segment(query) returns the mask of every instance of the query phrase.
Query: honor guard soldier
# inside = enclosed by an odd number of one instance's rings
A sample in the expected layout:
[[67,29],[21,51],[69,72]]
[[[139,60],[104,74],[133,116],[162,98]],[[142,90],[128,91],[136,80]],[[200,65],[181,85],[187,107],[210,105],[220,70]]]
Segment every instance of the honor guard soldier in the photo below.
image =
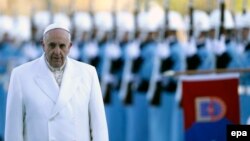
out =
[[[127,118],[127,135],[128,141],[135,141],[142,140],[147,141],[148,139],[148,102],[146,98],[147,91],[149,82],[151,76],[150,71],[153,68],[147,68],[153,63],[148,61],[148,60],[152,59],[152,55],[154,51],[150,50],[153,52],[148,51],[148,55],[147,57],[145,50],[149,47],[145,47],[149,45],[149,42],[150,41],[142,41],[142,35],[144,35],[147,30],[148,24],[148,20],[146,20],[148,14],[146,11],[142,11],[137,13],[139,14],[135,17],[138,27],[135,34],[136,38],[135,41],[140,45],[139,47],[140,53],[134,64],[132,68],[134,75],[135,83],[134,81],[135,87],[135,89],[133,93],[133,103],[127,112],[128,117]],[[150,49],[154,49],[153,45]],[[150,72],[147,74],[146,70]],[[147,79],[144,79],[146,75]]]
[[113,141],[119,140],[123,141],[125,138],[124,130],[125,126],[124,121],[125,121],[124,108],[120,99],[119,98],[119,71],[122,67],[122,65],[116,62],[122,63],[120,59],[121,59],[121,51],[120,49],[116,31],[117,26],[116,19],[116,13],[104,12],[98,12],[95,16],[95,25],[98,31],[99,45],[99,55],[100,61],[97,67],[99,73],[104,100],[109,132],[111,132],[114,134],[110,134],[110,140]]
[[2,22],[0,24],[0,74],[3,75],[7,72],[8,65],[9,53],[10,52],[9,50],[13,44],[12,43],[12,32],[14,25],[14,21],[12,17],[6,15],[2,15],[0,18],[0,19]]
[[114,85],[119,84],[116,82],[118,82],[114,75],[111,72],[113,66],[112,61],[119,59],[121,53],[118,45],[113,39],[112,31],[114,27],[114,24],[111,13],[107,12],[100,12],[95,15],[95,23],[98,29],[99,47],[100,62],[97,67],[98,72],[101,80],[101,85],[104,97],[104,99],[107,102],[105,98],[108,98],[112,88]]
[[0,138],[4,136],[4,132],[5,116],[6,98],[7,89],[4,88],[6,88],[5,85],[7,81],[8,83],[8,65],[9,53],[8,49],[12,46],[11,39],[11,32],[13,29],[14,25],[13,18],[9,16],[5,15],[0,15],[0,56]]
[[[161,97],[161,103],[159,107],[154,109],[154,113],[150,113],[152,114],[151,118],[155,118],[154,121],[155,125],[154,125],[152,130],[154,137],[152,140],[158,140],[162,141],[167,140],[175,140],[176,136],[178,136],[178,140],[182,138],[181,130],[182,120],[181,110],[178,103],[175,99],[176,95],[177,80],[176,78],[166,77],[162,76]],[[160,71],[162,75],[167,71],[181,71],[185,70],[185,58],[183,49],[183,45],[177,35],[177,33],[185,30],[184,22],[182,17],[179,12],[173,11],[165,11],[165,17],[164,24],[165,22],[164,37],[164,47],[168,50],[168,54],[162,61]],[[155,129],[158,127],[160,130]]]
[[[249,58],[250,60],[250,40],[249,36],[250,22],[250,15],[249,10],[248,12],[236,14],[236,25],[238,29],[238,47],[236,48],[240,49],[239,52],[241,55],[239,56],[242,56],[243,68],[249,69],[250,67]],[[241,111],[240,109],[241,120],[241,124],[247,124],[247,122],[250,123],[250,109],[247,107],[249,107],[250,95],[250,73],[248,72],[244,72],[246,73],[242,73],[240,77],[240,85],[239,89],[240,99],[240,104]]]
[[131,131],[132,130],[129,123],[131,123],[129,118],[131,114],[130,113],[132,107],[133,109],[134,99],[133,101],[134,93],[135,75],[133,69],[134,65],[136,65],[136,61],[139,57],[140,53],[138,40],[136,39],[135,34],[135,24],[136,24],[134,19],[138,16],[134,15],[133,17],[132,13],[131,13],[123,11],[118,13],[117,14],[117,24],[120,48],[121,48],[121,58],[123,63],[121,72],[120,73],[120,77],[121,81],[119,93],[120,99],[123,103],[125,115],[124,130],[124,134],[123,134],[125,138],[124,140],[126,140],[128,135]]
[[96,66],[96,64],[92,61],[99,56],[98,55],[98,46],[95,38],[91,39],[91,34],[93,34],[93,23],[92,18],[90,14],[85,12],[77,12],[74,14],[73,21],[74,25],[77,30],[76,29],[76,34],[75,32],[77,38],[75,40],[76,43],[79,51],[80,53],[79,60],[86,63]]
[[[217,44],[218,45],[213,46],[213,49],[216,56],[216,61],[215,66],[216,64],[216,69],[230,69],[241,68],[242,66],[242,61],[240,56],[239,53],[236,48],[237,48],[236,41],[234,37],[232,37],[232,32],[235,26],[235,24],[232,15],[229,10],[222,10],[225,12],[221,12],[221,10],[217,9],[213,11],[212,11],[210,15],[211,24],[212,28],[216,28],[218,32],[219,27],[221,26],[223,27],[218,36],[219,36],[219,40]],[[224,21],[220,21],[221,16],[222,14],[220,13],[223,13],[225,18]]]
[[3,135],[5,118],[6,96],[9,80],[10,73],[12,69],[14,67],[26,62],[25,56],[24,56],[22,48],[23,42],[27,41],[29,39],[30,35],[28,34],[29,30],[28,28],[29,26],[29,19],[26,17],[22,16],[18,16],[14,18],[6,15],[4,15],[0,17],[1,24],[0,22],[0,77],[0,104],[1,102],[0,109],[0,136]]
[[34,13],[33,12],[31,19],[31,39],[25,44],[24,49],[24,53],[26,57],[28,60],[29,61],[33,60],[37,58],[42,55],[43,52],[42,47],[40,43],[42,38],[43,29],[48,25],[50,24],[51,15],[50,15],[49,11],[38,11]]
[[132,94],[133,90],[134,78],[133,65],[135,65],[135,61],[139,56],[140,55],[139,44],[135,37],[135,22],[134,17],[131,13],[127,12],[119,12],[117,16],[118,34],[120,41],[120,47],[122,52],[121,57],[123,61],[123,65],[121,73],[121,77],[120,94],[121,98],[125,105],[134,103],[133,102]]
[[[208,39],[208,32],[210,29],[210,21],[209,17],[204,11],[196,10],[193,13],[193,15],[194,25],[192,30],[190,26],[189,29],[194,31],[194,33],[193,37],[190,37],[190,43],[185,50],[186,50],[187,60],[187,70],[213,70],[215,67],[215,57],[212,51],[212,47],[210,42]],[[193,50],[189,48],[193,48],[194,52],[189,50]]]
[[27,46],[29,47],[30,42],[31,38],[31,21],[29,17],[25,16],[18,15],[20,16],[15,17],[15,40],[16,52],[14,56],[16,56],[16,58],[17,59],[13,60],[13,68],[17,66],[27,62],[28,61],[30,61],[30,57],[26,55],[27,51]]

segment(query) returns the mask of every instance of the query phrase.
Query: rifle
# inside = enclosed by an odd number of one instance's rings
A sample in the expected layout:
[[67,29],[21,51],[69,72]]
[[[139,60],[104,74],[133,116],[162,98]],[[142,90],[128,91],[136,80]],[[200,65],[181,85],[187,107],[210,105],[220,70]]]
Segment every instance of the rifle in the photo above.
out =
[[189,34],[189,38],[192,38],[193,34],[193,13],[194,9],[193,4],[193,0],[189,0],[189,19],[190,19],[189,23],[190,27]]
[[[190,27],[189,32],[189,42],[191,42],[192,43],[194,39],[193,35],[194,27],[194,18],[193,14],[194,16],[193,12],[194,14],[193,0],[189,0],[189,20],[190,18],[189,25],[190,26],[189,29]],[[193,54],[195,55],[189,56],[187,57],[186,61],[187,65],[187,69],[190,70],[196,69],[198,68],[201,61],[198,55],[197,54]]]
[[242,5],[243,3],[242,8],[243,6],[242,13],[243,15],[246,14],[247,10],[248,1],[247,0],[243,0]]
[[219,36],[218,35],[219,39],[220,39],[222,35],[223,35],[225,30],[224,25],[225,19],[224,15],[225,17],[225,1],[224,0],[220,0],[220,12],[221,14],[220,21]]
[[[221,55],[217,55],[216,58],[216,68],[219,69],[226,68],[228,63],[229,61],[230,63],[231,58],[229,54],[226,52],[222,53]],[[220,0],[220,11],[221,15],[220,20],[220,25],[218,38],[219,40],[223,38],[222,37],[225,31],[224,25],[225,19],[225,2],[224,0]]]

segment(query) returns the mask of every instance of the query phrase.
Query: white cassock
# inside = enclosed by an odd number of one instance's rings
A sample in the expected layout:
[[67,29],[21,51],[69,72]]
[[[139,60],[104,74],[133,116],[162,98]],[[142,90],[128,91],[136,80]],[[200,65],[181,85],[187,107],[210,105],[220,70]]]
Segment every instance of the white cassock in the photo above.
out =
[[43,56],[33,61],[20,66],[14,69],[11,75],[7,101],[5,133],[5,141],[91,141],[89,140],[98,141],[108,141],[108,133],[106,120],[103,101],[100,86],[95,68],[89,65],[67,58],[67,63],[64,72],[62,83],[60,89],[52,73],[47,66]]

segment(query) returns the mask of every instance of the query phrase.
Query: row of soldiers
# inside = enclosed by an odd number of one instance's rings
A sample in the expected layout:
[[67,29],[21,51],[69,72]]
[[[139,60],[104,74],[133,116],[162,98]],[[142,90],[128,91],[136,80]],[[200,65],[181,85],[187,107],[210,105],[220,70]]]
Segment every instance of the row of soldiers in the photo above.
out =
[[[220,10],[213,10],[209,16],[205,11],[195,10],[192,17],[188,16],[183,20],[182,16],[178,13],[174,11],[169,11],[166,19],[163,11],[159,8],[154,8],[149,11],[137,13],[136,18],[129,12],[121,12],[114,14],[106,12],[101,12],[94,15],[83,12],[76,12],[71,18],[62,13],[55,14],[53,18],[48,11],[37,12],[33,17],[31,22],[28,17],[21,16],[13,18],[8,16],[1,15],[1,24],[0,29],[2,45],[1,50],[2,54],[1,63],[8,62],[5,56],[12,53],[12,56],[19,56],[15,54],[23,54],[24,58],[17,61],[11,61],[11,66],[14,63],[22,64],[24,62],[32,60],[42,54],[42,49],[40,45],[41,34],[45,26],[51,22],[51,16],[54,22],[61,22],[72,28],[74,46],[70,54],[71,57],[84,62],[89,63],[97,67],[100,77],[103,73],[102,68],[108,68],[110,76],[102,80],[111,81],[112,77],[112,70],[116,68],[118,72],[124,71],[126,62],[124,56],[130,58],[133,64],[130,68],[131,75],[126,77],[132,79],[131,74],[138,72],[141,64],[135,62],[142,62],[143,58],[143,48],[149,44],[154,43],[154,48],[150,55],[150,59],[154,60],[151,69],[158,68],[160,72],[155,72],[161,75],[162,72],[169,70],[177,71],[192,70],[209,70],[221,68],[239,68],[248,67],[247,55],[249,38],[248,31],[250,26],[249,13],[241,14],[236,14],[235,19],[227,9],[224,13],[225,19],[223,24],[224,28],[222,35],[219,39],[217,35],[221,25],[220,20]],[[193,33],[189,36],[187,41],[180,41],[177,35],[178,31]],[[109,58],[107,62],[111,62],[111,67],[99,67],[102,62],[103,58]],[[177,54],[172,53],[172,47],[176,43],[180,46]],[[156,59],[161,61],[159,67],[154,67],[157,63]],[[13,44],[7,48],[3,46],[9,43]],[[175,62],[174,58],[179,59],[179,64]],[[108,46],[108,49],[102,49],[102,46]],[[1,67],[1,71],[10,67]],[[147,77],[152,75],[152,73],[148,73]],[[154,55],[159,58],[154,59]],[[112,82],[122,82],[117,80]],[[188,24],[192,21],[193,24]],[[103,55],[102,51],[106,52]],[[178,57],[171,57],[176,55]]]
[[[28,61],[35,59],[43,53],[42,48],[40,43],[42,36],[43,29],[51,22],[57,22],[69,26],[72,32],[73,47],[71,49],[69,56],[83,62],[91,64],[96,67],[99,77],[105,103],[106,112],[111,141],[182,141],[184,138],[182,109],[179,105],[179,99],[176,95],[177,85],[178,78],[164,76],[164,72],[169,71],[204,70],[250,68],[250,45],[249,43],[250,13],[236,14],[234,17],[230,11],[216,9],[209,14],[200,10],[194,10],[191,15],[183,17],[181,14],[175,11],[165,11],[159,6],[154,6],[146,11],[133,13],[124,11],[115,13],[105,12],[91,13],[93,12],[76,12],[69,16],[63,13],[52,14],[48,11],[44,11],[36,12],[31,18],[23,16],[12,17],[5,15],[0,16],[0,86],[0,113],[0,136],[3,132],[5,103],[8,80],[11,69],[16,66]],[[250,93],[250,78],[249,74],[242,74],[240,81],[240,86],[241,123],[245,124],[250,113],[249,109]],[[223,31],[218,29],[223,26]],[[221,19],[223,14],[224,20]]]

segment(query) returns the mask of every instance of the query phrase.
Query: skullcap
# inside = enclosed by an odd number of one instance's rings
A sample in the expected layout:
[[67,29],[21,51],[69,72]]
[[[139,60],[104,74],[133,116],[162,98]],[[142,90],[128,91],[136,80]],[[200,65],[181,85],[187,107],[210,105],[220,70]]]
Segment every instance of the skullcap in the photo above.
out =
[[70,33],[70,32],[69,28],[65,25],[56,23],[51,23],[53,24],[48,25],[45,29],[43,33],[44,36],[48,31],[55,29],[62,29]]

